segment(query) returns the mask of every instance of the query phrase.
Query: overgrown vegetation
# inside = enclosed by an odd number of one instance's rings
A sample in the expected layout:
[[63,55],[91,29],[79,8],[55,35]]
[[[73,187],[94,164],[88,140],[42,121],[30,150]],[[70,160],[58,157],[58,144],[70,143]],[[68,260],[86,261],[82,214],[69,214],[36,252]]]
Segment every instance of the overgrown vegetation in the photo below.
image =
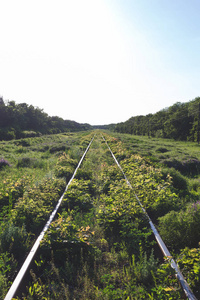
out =
[[[134,190],[128,187],[122,173],[114,161],[99,131],[95,131],[96,135],[92,145],[74,179],[66,192],[58,214],[48,230],[31,267],[29,280],[15,298],[23,299],[183,299],[183,293],[173,271],[170,266],[170,259],[163,259],[157,247],[148,223],[135,197],[136,193],[158,228],[165,242],[177,260],[184,275],[197,297],[200,295],[200,264],[199,235],[200,229],[199,206],[199,171],[191,167],[190,172],[164,165],[162,155],[168,155],[182,162],[184,157],[200,159],[194,145],[192,153],[184,144],[167,141],[165,145],[162,140],[155,140],[127,135],[103,133],[132,185]],[[83,132],[81,133],[70,133],[0,142],[2,161],[6,162],[0,170],[0,204],[1,208],[0,239],[0,296],[4,297],[33,242],[44,225],[64,189],[94,133]],[[176,155],[178,150],[181,156]]]

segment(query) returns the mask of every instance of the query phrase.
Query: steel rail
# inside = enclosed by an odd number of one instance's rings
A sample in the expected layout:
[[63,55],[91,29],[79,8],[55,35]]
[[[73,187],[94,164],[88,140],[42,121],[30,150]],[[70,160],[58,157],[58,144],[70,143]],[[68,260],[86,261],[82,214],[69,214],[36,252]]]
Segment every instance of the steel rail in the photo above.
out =
[[[197,300],[197,299],[193,293],[185,279],[180,270],[178,266],[172,257],[169,251],[161,237],[151,219],[147,213],[145,209],[139,199],[137,195],[135,193],[135,196],[144,213],[148,220],[151,228],[154,234],[156,240],[164,256],[170,261],[171,267],[175,270],[177,278],[179,281],[185,294],[189,300]],[[106,144],[114,160],[123,174],[126,181],[129,187],[133,190],[133,188],[129,181],[128,180],[123,170],[112,151],[102,134],[102,137]]]
[[33,246],[23,264],[21,268],[11,286],[9,290],[4,299],[5,300],[11,300],[14,296],[31,262],[39,247],[40,243],[43,238],[45,233],[48,229],[56,214],[60,206],[66,192],[68,188],[75,176],[77,171],[79,168],[82,162],[92,143],[94,139],[95,135],[94,135],[83,155],[80,160],[73,174],[73,175],[66,186],[65,190],[58,202],[55,208],[51,214],[46,224],[36,240]]

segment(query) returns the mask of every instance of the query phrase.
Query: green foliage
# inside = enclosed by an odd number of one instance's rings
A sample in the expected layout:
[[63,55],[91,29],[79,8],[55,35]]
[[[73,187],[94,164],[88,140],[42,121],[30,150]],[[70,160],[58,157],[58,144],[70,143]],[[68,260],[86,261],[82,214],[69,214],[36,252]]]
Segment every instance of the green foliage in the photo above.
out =
[[189,284],[196,294],[199,299],[200,293],[200,248],[196,248],[190,249],[188,247],[181,251],[180,255],[178,257],[177,262],[182,271],[184,276]]
[[97,218],[98,222],[104,227],[106,238],[113,244],[117,245],[120,241],[125,243],[129,253],[137,253],[139,249],[139,242],[145,243],[151,233],[147,229],[148,223],[144,216],[133,195],[131,191],[127,186],[126,182],[123,182],[117,186],[110,186],[109,196],[105,196],[100,199],[101,203],[99,207]]
[[4,158],[0,159],[0,170],[7,166],[10,166],[10,163],[4,159],[2,159]]
[[16,225],[20,226],[23,224],[25,224],[27,230],[35,233],[45,225],[44,221],[45,222],[53,209],[61,194],[64,189],[64,180],[48,178],[44,180],[38,185],[36,185],[29,189],[27,193],[24,194],[23,198],[19,198],[15,205],[15,207],[12,212],[13,221]]
[[177,196],[174,192],[172,186],[171,178],[168,174],[166,180],[163,180],[163,176],[161,170],[152,166],[148,160],[138,155],[132,155],[130,158],[123,161],[122,166],[125,171],[127,176],[133,187],[135,193],[139,198],[143,206],[153,215],[153,219],[157,219],[157,217],[165,214],[171,210],[177,208]]
[[81,211],[85,212],[89,211],[92,207],[92,200],[89,191],[88,181],[74,179],[72,183],[65,194],[63,202],[62,207],[64,207],[71,210],[76,209],[77,211]]
[[0,298],[3,299],[6,294],[7,290],[7,283],[6,276],[0,273]]
[[15,271],[17,267],[17,264],[13,257],[10,253],[6,252],[2,253],[2,249],[1,251],[0,258],[0,299],[4,299],[4,298],[6,294],[10,283],[9,281],[13,279],[15,275]]
[[159,300],[166,299],[175,299],[173,300],[179,299],[183,299],[186,297],[185,296],[176,277],[174,269],[171,266],[171,259],[169,256],[167,259],[166,257],[164,263],[159,266],[156,273],[151,275],[154,277],[155,287],[152,288],[150,293],[148,295],[150,299],[161,299]]
[[[153,141],[149,139],[149,145],[142,139],[124,135],[113,136],[105,134],[106,139],[119,161],[134,190],[128,186],[121,171],[115,163],[98,130],[94,140],[79,170],[65,193],[59,212],[53,221],[42,242],[31,271],[32,278],[23,291],[23,299],[160,299],[182,299],[182,294],[173,271],[170,266],[170,258],[164,263],[160,263],[151,250],[155,243],[148,223],[135,197],[135,192],[153,220],[157,222],[159,217],[166,218],[171,209],[176,210],[176,218],[183,228],[188,223],[190,230],[184,232],[189,238],[192,227],[194,231],[193,241],[198,242],[199,215],[198,208],[199,204],[192,199],[198,199],[198,185],[186,180],[180,173],[170,169],[163,171],[158,163],[163,159],[158,156],[177,155],[174,148],[157,140]],[[0,233],[0,284],[4,294],[13,279],[12,274],[15,274],[14,258],[21,264],[23,258],[48,218],[65,188],[67,179],[71,178],[81,156],[94,134],[82,133],[71,133],[24,139],[13,142],[1,142],[2,155],[13,167],[1,169],[0,194],[1,216]],[[188,270],[186,277],[189,278],[189,264],[192,271],[190,283],[196,289],[199,280],[198,255],[194,259],[189,259],[187,267],[180,264],[181,268]],[[45,160],[43,167],[17,167],[18,162],[22,161],[24,157],[30,158],[30,165],[35,161]],[[180,257],[184,262],[189,256],[192,258],[191,253]],[[172,228],[177,229],[174,225],[171,218],[169,222]],[[177,243],[173,251],[179,252],[179,247]],[[187,199],[179,199],[178,195],[187,196]],[[178,144],[180,152],[184,152],[182,146]],[[163,230],[168,231],[163,220]],[[185,205],[191,200],[193,204]],[[14,254],[9,256],[6,251]],[[177,237],[179,243],[183,240]],[[181,223],[181,217],[185,224]],[[185,192],[181,194],[180,189]]]
[[25,176],[21,176],[21,178],[11,178],[11,176],[7,176],[7,178],[3,180],[2,184],[1,182],[0,199],[0,207],[3,209],[7,208],[12,209],[13,205],[14,205],[18,198],[23,196],[25,185],[28,184],[28,180],[29,181]]
[[168,168],[164,169],[161,169],[166,181],[167,176],[170,175],[171,177],[172,184],[175,189],[179,192],[180,191],[187,191],[188,186],[187,186],[188,184],[186,179],[180,172],[173,168]]
[[[126,133],[137,135],[146,136],[166,138],[185,141],[189,140],[197,142],[198,130],[198,107],[200,100],[199,96],[193,100],[186,103],[182,103],[178,102],[168,108],[162,110],[154,114],[149,114],[145,116],[138,116],[132,117],[128,120],[121,123],[115,124],[114,129],[112,128],[115,132]],[[167,151],[162,152],[164,148],[159,152],[163,153]]]
[[20,227],[15,226],[13,223],[9,223],[5,224],[2,224],[2,226],[0,229],[0,248],[2,252],[6,252],[13,253],[14,257],[19,259],[21,255],[24,255],[30,244],[30,241],[29,236],[24,226]]
[[94,234],[93,230],[92,232],[89,225],[85,228],[83,227],[79,228],[73,220],[72,216],[66,213],[65,212],[64,216],[59,215],[58,219],[56,221],[52,222],[50,228],[43,241],[44,247],[51,247],[60,249],[63,248],[71,248],[75,251],[76,248],[80,248],[84,245],[85,246],[89,246],[91,241]]
[[43,160],[39,160],[34,158],[26,157],[21,157],[23,158],[19,158],[17,163],[17,167],[20,168],[44,168],[45,166],[45,162]]
[[25,104],[27,103],[16,104],[15,101],[10,101],[5,105],[0,105],[0,140],[11,140],[17,138],[22,138],[40,136],[42,132],[42,134],[54,134],[62,132],[74,131],[78,131],[91,129],[91,126],[88,124],[80,124],[74,121],[64,120],[59,117],[51,117],[44,113],[43,110],[37,107],[36,108],[31,105]]
[[171,246],[176,250],[182,249],[187,246],[189,247],[193,247],[197,246],[200,239],[200,203],[198,202],[196,203],[192,203],[187,206],[186,210],[181,210],[178,212],[172,211],[167,214],[159,219],[159,229],[160,233],[167,245]]
[[139,259],[136,261],[135,255],[132,255],[131,261],[129,266],[125,268],[125,273],[126,273],[138,284],[143,284],[147,286],[151,286],[154,282],[154,278],[153,273],[154,275],[157,271],[158,263],[158,259],[155,259],[155,258],[152,251],[150,256],[148,259],[146,251],[145,253],[144,253],[141,247],[140,245],[139,255]]
[[190,175],[195,175],[200,173],[200,162],[198,159],[194,158],[187,158],[182,161],[175,159],[167,158],[169,159],[164,159],[162,162],[164,165],[170,168],[173,168],[179,171],[183,174]]
[[64,178],[66,179],[67,183],[71,178],[74,172],[75,168],[77,162],[74,159],[70,158],[70,156],[65,153],[64,153],[59,157],[55,170],[55,175],[59,178],[65,177]]

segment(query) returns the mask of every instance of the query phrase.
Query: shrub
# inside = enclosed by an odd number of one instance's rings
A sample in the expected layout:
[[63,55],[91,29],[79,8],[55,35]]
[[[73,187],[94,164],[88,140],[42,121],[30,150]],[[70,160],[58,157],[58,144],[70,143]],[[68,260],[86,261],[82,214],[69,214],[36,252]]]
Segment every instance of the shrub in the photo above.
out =
[[163,147],[159,147],[157,150],[157,152],[164,153],[165,153],[169,151],[167,148]]
[[33,131],[23,131],[22,133],[21,131],[21,135],[23,138],[36,137],[37,137],[41,135],[41,133]]
[[59,158],[57,164],[55,168],[55,175],[60,178],[64,177],[66,179],[67,183],[71,178],[74,172],[75,167],[77,164],[75,160],[71,158],[65,153],[63,153]]
[[18,169],[20,167],[24,168],[25,167],[31,167],[33,164],[34,159],[32,158],[26,157],[22,157],[24,158],[19,158],[18,161],[17,165]]
[[192,158],[188,158],[190,159],[184,159],[186,160],[179,161],[176,159],[166,159],[162,161],[163,164],[170,168],[174,168],[179,171],[183,174],[192,175],[199,174],[200,170],[200,162],[198,159]]
[[172,179],[172,183],[174,188],[180,191],[183,190],[187,190],[187,181],[185,177],[177,170],[174,168],[165,168],[167,169],[162,169],[162,174],[164,175],[165,181],[169,173]]
[[166,244],[174,249],[178,250],[187,246],[190,247],[196,247],[200,239],[200,200],[199,202],[193,203],[188,205],[185,211],[182,210],[179,212],[172,211],[167,214],[159,219],[159,230],[162,237]]
[[26,147],[30,146],[30,141],[27,139],[23,139],[19,140],[15,142],[13,142],[17,145],[21,146]]
[[54,207],[60,196],[63,192],[65,184],[63,180],[47,178],[47,179],[43,181],[29,189],[29,191],[23,195],[23,198],[19,198],[15,205],[15,209],[12,211],[14,223],[18,226],[25,224],[27,231],[31,231],[35,233],[39,231],[42,227],[52,211]]
[[150,257],[148,259],[146,252],[144,254],[141,248],[140,249],[139,260],[137,261],[135,261],[135,257],[136,256],[132,255],[132,260],[130,264],[130,268],[129,273],[130,271],[132,275],[136,280],[137,284],[140,283],[142,283],[146,285],[150,285],[152,284],[154,279],[152,275],[152,274],[156,273],[158,265],[158,259],[155,259],[153,252],[152,250]]
[[76,177],[77,179],[90,180],[92,179],[93,175],[91,171],[85,170],[83,168],[81,169],[79,168],[76,174]]
[[183,274],[186,280],[198,298],[199,300],[200,292],[200,248],[192,248],[194,249],[184,248],[186,249],[182,250],[177,260],[177,262],[181,270],[183,270]]
[[74,248],[79,248],[84,245],[85,246],[89,246],[91,241],[93,240],[93,236],[94,234],[95,233],[90,230],[90,226],[84,227],[79,228],[75,223],[73,220],[72,216],[65,212],[64,216],[59,215],[58,219],[52,222],[48,232],[49,233],[45,235],[44,241],[41,243],[47,247],[48,247],[54,244],[55,248],[65,248],[74,246]]
[[6,160],[2,158],[1,160],[0,158],[0,170],[7,166],[10,166],[10,163]]
[[24,226],[20,227],[15,226],[13,223],[7,223],[2,229],[1,227],[0,240],[0,245],[2,252],[8,252],[13,254],[15,258],[18,258],[25,253],[26,250],[29,245],[29,240],[28,235]]
[[66,149],[66,145],[56,145],[58,146],[53,146],[49,149],[50,153],[53,153],[61,151],[65,151]]
[[11,130],[7,132],[7,135],[5,139],[7,140],[11,140],[16,138],[15,132]]
[[67,183],[71,178],[73,174],[74,170],[73,167],[69,166],[58,166],[60,165],[56,166],[55,171],[55,176],[59,178],[63,178],[63,176],[66,180]]
[[191,191],[192,190],[196,192],[199,190],[200,186],[200,179],[198,178],[194,178],[196,179],[191,179],[189,182],[189,186]]
[[19,158],[17,164],[17,168],[44,168],[46,163],[42,160],[39,160],[35,158],[25,157],[21,158]]
[[86,212],[90,210],[92,207],[93,206],[91,196],[89,193],[89,186],[88,186],[90,182],[87,181],[74,179],[72,183],[69,188],[65,194],[63,204],[64,205],[68,208],[72,210],[73,209]]
[[6,277],[5,275],[0,273],[0,299],[3,299],[5,297],[7,290],[7,282]]

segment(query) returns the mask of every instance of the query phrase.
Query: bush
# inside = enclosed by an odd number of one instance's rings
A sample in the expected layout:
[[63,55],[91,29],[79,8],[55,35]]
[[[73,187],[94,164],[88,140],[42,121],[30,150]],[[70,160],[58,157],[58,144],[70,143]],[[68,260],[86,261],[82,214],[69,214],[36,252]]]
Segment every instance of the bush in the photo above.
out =
[[45,162],[42,160],[38,160],[34,158],[27,157],[23,157],[18,159],[17,168],[44,168],[45,166]]
[[16,203],[15,208],[12,212],[13,214],[13,218],[15,225],[20,226],[25,225],[28,232],[31,231],[37,233],[42,227],[52,211],[54,207],[64,190],[65,184],[63,180],[59,179],[55,179],[47,178],[38,184],[29,189],[28,193],[25,193],[21,199],[20,197]]
[[148,259],[146,252],[144,254],[141,248],[140,249],[139,259],[136,263],[135,258],[134,254],[132,257],[132,261],[130,265],[130,270],[133,277],[135,277],[137,283],[142,283],[146,285],[150,285],[153,283],[154,279],[152,273],[155,274],[157,270],[158,264],[158,259],[155,259],[153,252],[152,250],[150,257]]
[[0,158],[0,170],[7,166],[10,166],[10,163],[6,160],[2,158],[1,160]]
[[193,158],[189,158],[182,161],[178,161],[177,159],[166,159],[162,161],[163,164],[170,168],[173,168],[181,172],[182,174],[191,175],[199,174],[200,170],[200,161],[197,159]]
[[69,183],[69,181],[71,178],[74,172],[74,171],[73,167],[69,166],[56,166],[55,171],[55,176],[59,178],[65,178],[67,183],[68,181]]
[[64,145],[61,145],[53,146],[49,149],[50,153],[53,153],[61,151],[65,151],[66,149],[66,145],[62,144]]
[[5,128],[6,129],[0,129],[0,140],[11,140],[16,138],[15,131],[16,130],[12,129],[9,131],[9,130]]
[[174,249],[178,250],[183,248],[187,246],[188,247],[196,247],[200,239],[200,200],[199,202],[193,203],[188,205],[185,211],[182,210],[179,212],[172,211],[167,214],[159,219],[159,230],[162,237],[166,244]]
[[21,131],[21,136],[24,138],[37,137],[41,135],[41,133],[33,131],[23,131],[22,133]]
[[26,147],[30,146],[30,140],[26,139],[20,139],[22,140],[18,140],[14,142],[15,145],[20,146]]
[[187,190],[187,181],[185,177],[177,170],[174,168],[167,168],[162,170],[162,174],[164,175],[165,181],[169,173],[172,179],[172,183],[174,188],[180,191],[185,190],[183,191]]
[[92,207],[93,206],[92,203],[91,195],[89,193],[89,188],[88,186],[89,182],[87,181],[74,179],[72,183],[69,188],[65,194],[63,203],[63,207],[64,205],[71,210],[74,209],[85,212],[89,211]]
[[196,179],[192,179],[189,181],[189,185],[191,191],[192,190],[196,192],[200,189],[200,179],[198,178],[194,178]]
[[0,241],[0,245],[2,252],[8,252],[13,254],[15,258],[19,258],[22,255],[24,255],[26,250],[29,245],[29,240],[28,235],[24,226],[20,227],[15,226],[13,223],[9,223],[4,226],[4,228],[1,228]]
[[0,299],[3,299],[5,297],[7,290],[7,282],[6,277],[5,275],[0,273]]
[[200,248],[192,248],[194,249],[184,248],[186,249],[182,250],[177,260],[177,262],[181,270],[183,270],[183,275],[197,297],[200,298]]
[[163,147],[159,147],[157,150],[157,152],[164,153],[165,153],[169,151],[167,148]]
[[65,153],[61,153],[63,154],[59,157],[57,164],[55,168],[55,175],[60,178],[64,177],[66,179],[67,183],[71,178],[74,172],[75,168],[75,167],[77,164],[76,160],[73,159],[69,157],[70,156]]
[[76,178],[79,179],[87,180],[91,180],[93,176],[92,172],[87,170],[81,169],[79,168],[76,174]]

